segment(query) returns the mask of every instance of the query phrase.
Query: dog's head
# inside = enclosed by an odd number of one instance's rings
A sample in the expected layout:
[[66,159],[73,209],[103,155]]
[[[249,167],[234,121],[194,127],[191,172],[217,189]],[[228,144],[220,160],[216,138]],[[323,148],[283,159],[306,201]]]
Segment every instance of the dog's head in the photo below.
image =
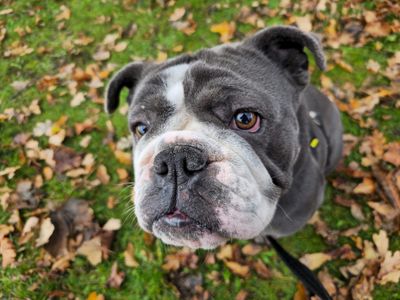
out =
[[127,65],[112,78],[107,89],[105,108],[110,114],[118,107],[120,91],[125,87],[129,89],[128,101],[129,105],[128,122],[134,138],[134,164],[135,178],[134,199],[137,218],[141,227],[162,239],[165,243],[194,248],[213,248],[231,238],[248,239],[258,236],[272,220],[280,195],[290,186],[293,166],[300,148],[298,138],[299,133],[296,112],[300,94],[308,82],[308,59],[303,51],[306,46],[315,57],[316,64],[322,69],[325,63],[320,44],[316,38],[293,27],[278,26],[266,29],[240,43],[229,44],[199,51],[193,54],[185,54],[162,63],[135,62]]

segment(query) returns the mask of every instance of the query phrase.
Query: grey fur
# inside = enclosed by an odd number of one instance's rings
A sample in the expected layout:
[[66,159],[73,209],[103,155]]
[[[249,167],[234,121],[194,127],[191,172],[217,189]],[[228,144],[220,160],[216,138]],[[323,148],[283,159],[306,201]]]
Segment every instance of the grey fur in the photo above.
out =
[[[332,171],[340,158],[342,149],[342,129],[339,113],[334,104],[315,88],[308,84],[308,60],[302,49],[306,46],[312,53],[319,68],[324,69],[326,65],[321,46],[315,35],[303,32],[296,28],[287,26],[277,26],[263,30],[242,42],[199,51],[193,54],[185,54],[160,64],[138,63],[130,64],[112,78],[106,93],[106,111],[113,112],[118,105],[120,91],[124,86],[130,89],[128,100],[130,104],[128,120],[131,125],[141,122],[150,125],[149,130],[141,140],[134,143],[135,151],[141,151],[159,136],[165,133],[166,128],[173,120],[177,131],[179,120],[176,116],[178,109],[165,98],[165,70],[175,65],[186,64],[190,66],[183,79],[185,116],[190,116],[186,122],[195,120],[216,132],[222,143],[236,140],[238,144],[235,149],[245,155],[246,151],[254,152],[272,178],[272,184],[261,191],[277,208],[272,220],[259,234],[268,234],[278,237],[291,234],[302,228],[307,221],[323,201],[326,174]],[[234,191],[234,187],[227,188],[215,182],[214,178],[219,169],[210,167],[200,173],[191,188],[202,190],[202,198],[195,193],[182,205],[182,209],[211,232],[219,230],[221,220],[214,216],[217,210],[229,205],[229,195]],[[152,232],[151,222],[167,212],[171,204],[169,198],[175,197],[165,182],[158,175],[151,173],[150,178],[155,184],[146,189],[148,203],[141,203],[142,218],[147,218],[145,229]],[[254,133],[232,130],[229,125],[235,112],[242,109],[256,111],[262,118],[260,131]],[[180,234],[170,232],[165,233],[176,238],[197,238],[199,234],[186,231]],[[194,145],[188,142],[186,146],[201,148],[211,157],[220,155],[216,149],[209,151],[205,145]],[[310,148],[310,141],[316,137],[319,142],[317,149]],[[222,231],[220,235],[230,238],[237,236]],[[310,110],[317,114],[314,119],[310,117]],[[250,211],[258,209],[249,205]],[[208,201],[215,198],[216,202]]]

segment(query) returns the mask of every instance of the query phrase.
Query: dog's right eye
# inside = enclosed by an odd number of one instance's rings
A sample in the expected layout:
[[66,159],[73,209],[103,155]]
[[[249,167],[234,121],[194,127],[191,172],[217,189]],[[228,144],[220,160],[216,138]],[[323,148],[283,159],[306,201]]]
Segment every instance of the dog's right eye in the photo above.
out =
[[133,126],[132,131],[138,138],[142,137],[148,130],[148,126],[143,123],[137,123],[137,124]]
[[250,132],[253,133],[258,131],[260,127],[260,118],[258,114],[253,112],[247,111],[238,111],[233,117],[230,127],[234,129],[237,129]]

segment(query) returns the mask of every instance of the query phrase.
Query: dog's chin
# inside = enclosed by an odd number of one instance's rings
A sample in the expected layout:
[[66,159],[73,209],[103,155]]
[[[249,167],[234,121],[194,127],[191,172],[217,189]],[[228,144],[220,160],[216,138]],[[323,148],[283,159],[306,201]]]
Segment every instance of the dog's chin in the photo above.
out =
[[224,237],[220,234],[212,231],[194,222],[188,222],[184,224],[175,224],[171,225],[164,217],[153,222],[152,229],[152,233],[157,237],[162,240],[163,243],[175,246],[184,247],[188,247],[192,249],[213,249],[220,245],[224,244],[229,239]]

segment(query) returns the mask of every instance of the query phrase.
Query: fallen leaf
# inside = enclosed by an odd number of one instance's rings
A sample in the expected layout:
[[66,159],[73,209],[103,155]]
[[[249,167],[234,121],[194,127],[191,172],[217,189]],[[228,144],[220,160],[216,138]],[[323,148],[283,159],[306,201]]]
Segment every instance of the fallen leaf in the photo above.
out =
[[389,143],[387,147],[387,151],[383,154],[383,160],[384,160],[398,167],[400,166],[400,142],[391,142],[393,143]]
[[110,57],[110,52],[106,50],[101,50],[97,51],[97,52],[93,54],[92,58],[97,61],[104,61],[109,59]]
[[55,17],[56,21],[68,20],[70,18],[71,14],[71,12],[69,8],[64,5],[63,4],[60,8],[61,12]]
[[169,21],[174,22],[180,20],[184,15],[186,11],[184,7],[180,7],[182,8],[176,8],[172,14],[171,15],[170,14]]
[[120,219],[116,219],[112,218],[113,219],[109,219],[103,227],[103,230],[110,231],[115,231],[120,229],[121,227],[121,221]]
[[366,66],[368,71],[372,71],[370,72],[377,73],[379,71],[381,67],[379,63],[374,60],[370,59],[369,59]]
[[262,278],[267,279],[272,277],[272,273],[263,262],[261,259],[256,259],[258,260],[253,263],[253,267],[257,274]]
[[297,25],[302,31],[309,32],[312,30],[312,26],[311,17],[310,15],[307,15],[303,16],[296,16],[295,20]]
[[4,15],[11,14],[15,11],[14,10],[10,8],[6,9],[4,9],[0,11],[0,15]]
[[224,261],[225,264],[233,273],[242,277],[245,277],[249,275],[249,270],[250,270],[248,266],[239,264],[239,263],[232,261]]
[[102,258],[102,253],[101,242],[100,237],[96,237],[92,239],[84,242],[77,250],[77,254],[83,255],[87,258],[91,265],[95,266],[101,262]]
[[233,249],[231,244],[227,244],[222,246],[221,245],[220,249],[216,255],[216,257],[220,260],[225,260],[223,259],[232,260],[233,256]]
[[356,186],[353,190],[353,193],[358,194],[372,194],[375,190],[375,185],[374,181],[370,178],[364,178],[362,182]]
[[80,92],[76,94],[71,101],[70,104],[71,107],[76,107],[78,106],[85,101],[85,97],[84,93]]
[[38,225],[39,223],[39,218],[34,216],[30,217],[29,217],[25,223],[25,224],[22,231],[22,236],[26,235],[27,234],[32,231],[32,229]]
[[391,251],[387,251],[378,274],[379,282],[381,284],[385,284],[391,282],[395,283],[399,283],[400,277],[400,251],[397,251],[392,254],[392,252]]
[[240,290],[238,294],[236,295],[235,300],[246,300],[248,295],[248,292],[244,290]]
[[3,237],[4,238],[0,238],[0,255],[2,258],[2,267],[3,269],[14,264],[16,255],[16,252],[13,244],[10,239]]
[[47,218],[43,220],[41,224],[39,236],[37,240],[36,241],[36,247],[38,247],[48,243],[50,237],[54,231],[55,228],[53,224],[52,223],[50,218]]
[[117,160],[121,163],[125,165],[127,165],[131,166],[132,162],[132,156],[130,152],[125,152],[118,150],[117,149],[114,153],[115,156]]
[[16,166],[14,167],[8,167],[0,171],[0,177],[3,176],[7,175],[8,180],[9,179],[12,179],[14,176],[17,170],[20,169],[20,166]]
[[124,261],[126,266],[130,267],[135,268],[139,266],[139,264],[134,257],[134,249],[132,244],[130,243],[128,243],[127,247],[124,252]]
[[97,169],[96,177],[100,180],[102,184],[108,184],[110,181],[110,176],[108,175],[106,167],[103,165],[99,165]]
[[242,249],[242,253],[247,256],[254,256],[261,252],[262,251],[262,247],[258,245],[254,244],[250,243],[252,244],[246,244]]
[[128,42],[122,41],[115,45],[114,50],[117,52],[122,52],[127,48],[128,44]]
[[15,81],[10,84],[14,89],[16,91],[21,91],[27,88],[30,82],[31,81],[27,80],[25,81]]
[[383,257],[385,256],[389,248],[389,239],[388,239],[386,231],[382,230],[380,230],[378,234],[373,234],[372,238],[374,242],[379,254]]
[[227,21],[220,23],[212,25],[210,29],[212,31],[210,32],[218,33],[220,36],[220,41],[223,43],[229,42],[233,37],[234,34],[236,30],[236,26],[234,22],[225,22]]
[[87,300],[105,300],[105,298],[102,294],[98,294],[95,292],[91,292],[88,296]]
[[125,277],[125,273],[121,271],[118,271],[118,267],[117,262],[114,262],[111,269],[111,273],[107,281],[107,286],[110,286],[108,287],[119,289]]
[[328,254],[319,252],[319,253],[306,254],[300,258],[300,261],[312,270],[315,270],[322,266],[323,264],[332,259],[332,256]]
[[49,137],[49,144],[53,145],[54,146],[61,146],[66,136],[66,131],[63,129],[61,129],[58,133],[53,135]]

